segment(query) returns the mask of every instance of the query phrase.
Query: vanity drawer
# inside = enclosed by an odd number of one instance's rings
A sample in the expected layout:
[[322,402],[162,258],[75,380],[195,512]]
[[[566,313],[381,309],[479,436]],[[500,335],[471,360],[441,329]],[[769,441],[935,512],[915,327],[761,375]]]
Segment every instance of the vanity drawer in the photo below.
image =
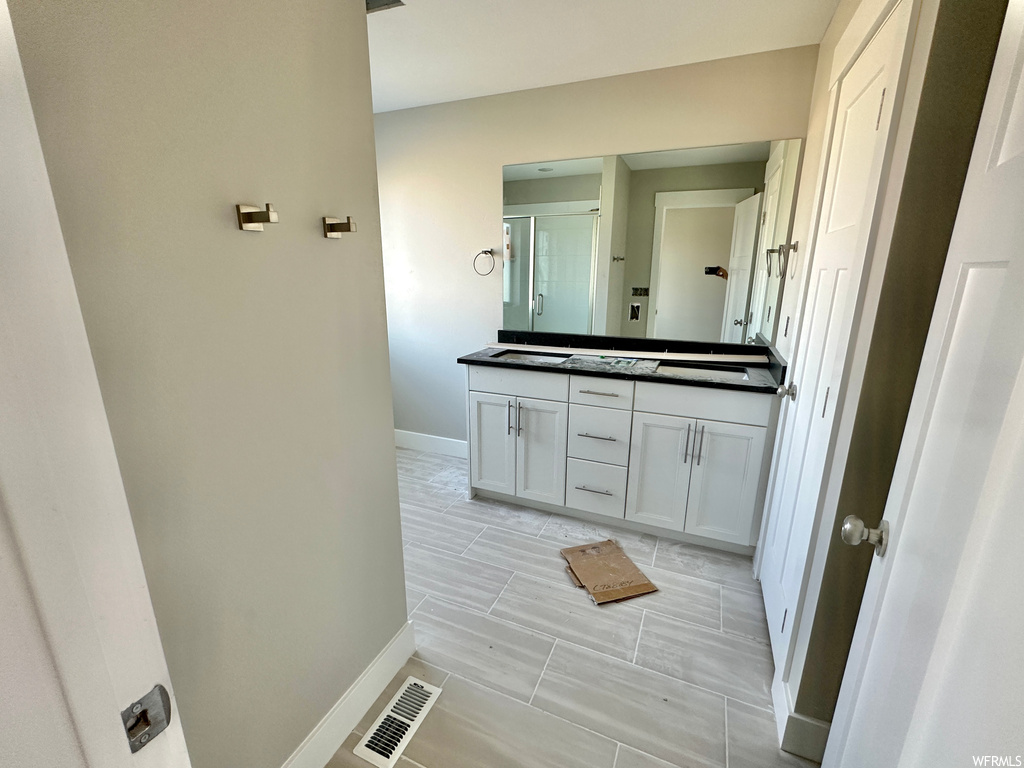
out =
[[566,506],[598,514],[624,519],[627,471],[624,467],[570,458],[567,460],[566,491]]
[[628,411],[575,404],[570,404],[569,412],[568,456],[624,466],[628,463],[632,413]]
[[627,410],[631,410],[633,405],[634,384],[633,380],[586,376],[570,375],[569,380],[569,401],[575,403]]
[[680,385],[645,382],[636,382],[635,411],[763,426],[768,426],[775,397],[769,394]]
[[477,366],[469,365],[469,389],[475,391],[564,402],[568,399],[569,376],[565,374],[510,369],[493,366]]

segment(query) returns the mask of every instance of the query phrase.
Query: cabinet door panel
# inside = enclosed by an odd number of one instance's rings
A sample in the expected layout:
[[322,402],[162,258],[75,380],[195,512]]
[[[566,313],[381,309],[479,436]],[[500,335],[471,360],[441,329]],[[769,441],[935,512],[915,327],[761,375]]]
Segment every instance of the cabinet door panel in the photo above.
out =
[[626,518],[678,531],[684,530],[694,440],[697,420],[663,415],[634,412],[627,489]]
[[516,439],[514,427],[515,421],[515,398],[470,391],[470,427],[471,437],[470,474],[472,487],[514,495],[516,487]]
[[696,446],[693,455],[685,532],[744,545],[752,545],[751,532],[760,477],[766,430],[760,427],[700,420],[697,424]]
[[565,500],[565,486],[568,408],[568,403],[518,398],[517,404],[518,436],[516,451],[517,470],[515,492],[520,497],[564,506]]

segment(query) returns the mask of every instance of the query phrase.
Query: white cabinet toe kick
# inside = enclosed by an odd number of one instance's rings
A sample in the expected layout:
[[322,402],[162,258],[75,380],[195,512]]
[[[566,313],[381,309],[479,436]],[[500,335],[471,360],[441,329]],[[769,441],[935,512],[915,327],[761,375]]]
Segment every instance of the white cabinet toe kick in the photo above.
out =
[[569,374],[468,365],[470,493],[514,499],[521,504],[600,521],[612,518],[628,527],[734,551],[751,552],[759,533],[779,399],[770,394]]

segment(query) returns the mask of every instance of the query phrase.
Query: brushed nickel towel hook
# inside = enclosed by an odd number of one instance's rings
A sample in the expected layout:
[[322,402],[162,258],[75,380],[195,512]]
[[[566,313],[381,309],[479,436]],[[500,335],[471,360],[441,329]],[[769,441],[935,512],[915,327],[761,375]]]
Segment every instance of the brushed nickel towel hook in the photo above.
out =
[[340,239],[342,233],[351,232],[356,232],[356,224],[349,215],[344,222],[337,218],[326,217],[322,217],[324,237],[331,239]]
[[257,206],[239,204],[235,206],[240,231],[264,231],[264,223],[278,223],[278,214],[271,203],[267,203],[264,211]]

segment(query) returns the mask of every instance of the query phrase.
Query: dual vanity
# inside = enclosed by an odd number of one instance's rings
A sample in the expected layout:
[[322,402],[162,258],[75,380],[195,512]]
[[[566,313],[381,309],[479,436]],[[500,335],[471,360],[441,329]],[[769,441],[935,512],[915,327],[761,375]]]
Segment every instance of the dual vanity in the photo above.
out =
[[779,403],[777,391],[786,367],[770,346],[650,340],[501,331],[498,344],[458,359],[467,366],[470,493],[594,519],[613,518],[626,526],[741,553],[752,553],[759,531]]

